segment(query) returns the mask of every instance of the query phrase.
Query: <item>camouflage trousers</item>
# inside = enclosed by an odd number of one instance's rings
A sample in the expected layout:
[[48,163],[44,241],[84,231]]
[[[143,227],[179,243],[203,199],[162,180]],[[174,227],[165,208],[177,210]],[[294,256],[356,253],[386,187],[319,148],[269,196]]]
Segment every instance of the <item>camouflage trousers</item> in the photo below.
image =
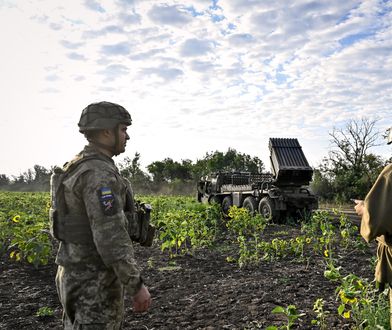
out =
[[56,284],[58,296],[63,308],[63,324],[65,330],[77,330],[82,329],[93,330],[117,330],[121,328],[124,312],[124,288],[112,270],[99,270],[92,266],[86,267],[82,270],[68,269],[59,265],[56,276]]

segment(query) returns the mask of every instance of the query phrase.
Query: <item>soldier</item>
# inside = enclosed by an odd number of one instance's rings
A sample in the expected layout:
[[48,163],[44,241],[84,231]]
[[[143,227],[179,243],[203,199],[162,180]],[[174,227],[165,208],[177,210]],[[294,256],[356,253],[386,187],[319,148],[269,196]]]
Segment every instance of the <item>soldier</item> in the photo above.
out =
[[[366,196],[364,200],[354,200],[355,204],[355,210],[358,215],[362,217],[360,232],[362,237],[368,242],[376,239],[378,243],[377,254],[377,263],[375,273],[375,278],[381,291],[382,291],[387,283],[390,287],[389,291],[391,311],[391,328],[392,326],[392,237],[392,164],[385,167],[378,177],[376,181]],[[388,132],[388,144],[392,143],[392,131],[390,128]]]
[[[120,329],[124,311],[124,288],[130,294],[134,313],[147,311],[151,303],[150,293],[144,283],[134,257],[134,250],[130,235],[127,214],[135,211],[132,191],[128,181],[121,177],[112,157],[124,152],[128,139],[127,126],[131,125],[131,117],[127,110],[119,105],[107,102],[92,103],[83,110],[79,123],[79,131],[85,135],[89,143],[76,157],[65,165],[63,169],[52,176],[51,188],[52,202],[51,215],[52,233],[60,242],[56,262],[58,266],[56,284],[59,298],[63,308],[63,319],[64,329],[92,329],[97,330]],[[131,195],[131,201],[126,197]]]

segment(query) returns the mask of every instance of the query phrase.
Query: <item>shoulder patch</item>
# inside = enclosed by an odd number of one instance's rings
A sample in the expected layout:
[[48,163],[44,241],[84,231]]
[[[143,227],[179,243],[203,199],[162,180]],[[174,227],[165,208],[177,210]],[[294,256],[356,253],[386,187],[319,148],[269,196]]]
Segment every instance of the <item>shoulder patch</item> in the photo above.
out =
[[110,216],[110,215],[114,215],[117,211],[117,206],[116,199],[112,191],[109,187],[103,187],[98,190],[98,196],[101,207],[104,214]]

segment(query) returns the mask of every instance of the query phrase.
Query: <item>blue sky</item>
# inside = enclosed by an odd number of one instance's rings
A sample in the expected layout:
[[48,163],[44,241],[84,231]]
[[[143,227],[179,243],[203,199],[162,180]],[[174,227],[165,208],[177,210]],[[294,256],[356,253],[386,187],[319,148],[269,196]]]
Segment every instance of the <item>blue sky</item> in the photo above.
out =
[[[310,164],[317,167],[330,148],[329,132],[335,127],[343,127],[349,120],[378,119],[377,128],[383,131],[392,124],[392,1],[358,1],[346,0],[304,1],[236,0],[216,1],[206,0],[184,1],[90,0],[69,2],[54,0],[16,1],[0,0],[0,39],[2,47],[0,54],[0,88],[2,95],[0,130],[0,173],[16,175],[38,164],[48,167],[63,164],[83,147],[84,139],[77,129],[77,123],[82,109],[90,103],[103,100],[119,103],[130,111],[134,123],[130,129],[131,140],[126,153],[116,159],[140,152],[143,165],[169,157],[175,160],[202,158],[206,152],[231,148],[261,158],[269,169],[268,137],[298,137]],[[390,148],[374,148],[373,152],[389,157]]]

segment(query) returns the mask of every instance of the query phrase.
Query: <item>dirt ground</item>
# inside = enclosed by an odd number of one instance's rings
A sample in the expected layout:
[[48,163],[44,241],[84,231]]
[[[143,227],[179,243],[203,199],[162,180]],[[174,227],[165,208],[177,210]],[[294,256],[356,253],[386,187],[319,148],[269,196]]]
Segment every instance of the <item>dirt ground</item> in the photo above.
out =
[[[238,265],[226,262],[226,257],[233,254],[232,248],[223,242],[212,249],[204,249],[192,256],[188,255],[170,259],[166,253],[162,253],[158,246],[151,248],[136,247],[136,254],[143,271],[143,275],[153,298],[153,304],[149,312],[140,314],[133,314],[129,300],[123,329],[264,329],[270,325],[282,325],[286,320],[280,315],[271,313],[274,307],[294,304],[298,311],[306,314],[296,324],[295,329],[314,329],[310,324],[315,315],[312,309],[316,298],[322,298],[326,301],[324,309],[331,312],[328,319],[329,329],[350,329],[350,324],[337,315],[336,285],[323,277],[325,267],[321,258],[312,257],[309,263],[297,262],[293,259],[261,263],[257,266],[239,269]],[[0,329],[61,329],[61,307],[58,301],[54,283],[56,266],[53,262],[36,270],[29,264],[11,262],[3,256],[0,260]],[[364,252],[357,250],[341,255],[338,262],[344,269],[343,276],[349,272],[370,279],[374,278],[370,264],[370,259],[376,251],[373,244]],[[290,235],[298,235],[298,228],[282,225],[277,227],[271,226],[265,233],[266,238],[273,237],[275,231],[288,231]],[[55,311],[53,316],[35,316],[40,307],[49,307]]]

